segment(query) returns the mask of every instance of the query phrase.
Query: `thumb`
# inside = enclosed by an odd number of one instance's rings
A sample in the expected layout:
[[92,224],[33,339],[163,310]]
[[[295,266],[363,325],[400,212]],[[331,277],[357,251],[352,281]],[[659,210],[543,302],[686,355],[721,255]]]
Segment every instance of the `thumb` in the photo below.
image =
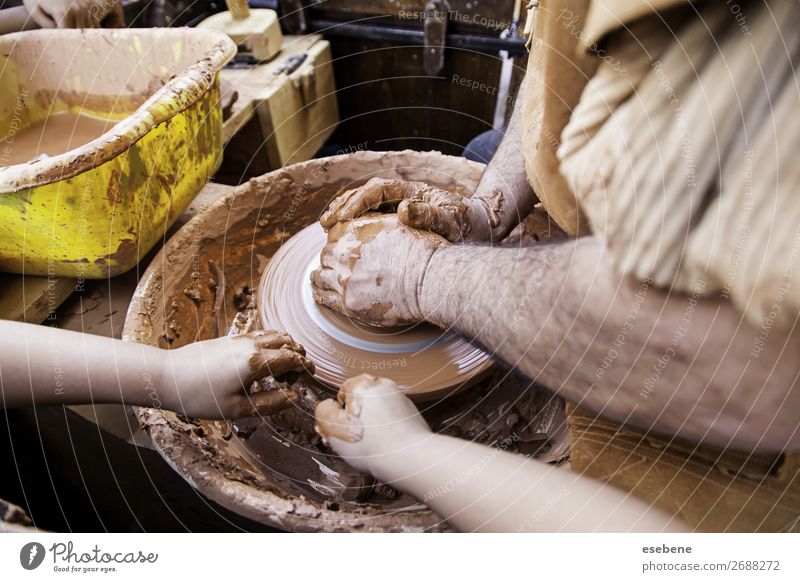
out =
[[331,438],[336,438],[346,442],[357,442],[361,440],[363,436],[363,427],[359,419],[351,415],[336,401],[332,399],[328,399],[318,404],[315,411],[315,430],[323,439],[328,445]]
[[403,224],[410,227],[434,232],[442,236],[451,242],[459,242],[463,239],[462,226],[456,219],[450,208],[436,205],[424,200],[416,200],[412,199],[401,202],[398,208],[398,220]]

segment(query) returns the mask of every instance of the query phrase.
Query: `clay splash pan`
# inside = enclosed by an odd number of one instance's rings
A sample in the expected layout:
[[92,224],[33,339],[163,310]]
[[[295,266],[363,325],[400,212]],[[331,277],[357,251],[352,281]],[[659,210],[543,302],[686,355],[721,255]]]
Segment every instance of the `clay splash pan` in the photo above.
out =
[[[123,339],[163,347],[177,347],[251,325],[258,317],[255,305],[256,287],[269,261],[292,236],[318,220],[325,207],[339,192],[363,183],[373,176],[425,181],[456,192],[469,193],[478,183],[484,166],[437,153],[405,152],[384,153],[366,152],[311,161],[289,166],[248,182],[200,212],[169,240],[144,273],[126,317]],[[191,419],[158,409],[138,409],[138,418],[158,451],[182,476],[208,498],[233,511],[265,525],[293,531],[441,531],[447,525],[427,507],[351,469],[320,442],[313,431],[314,403],[332,394],[310,376],[301,376],[290,386],[302,396],[295,407],[269,417],[236,420],[232,423]],[[419,404],[434,430],[490,444],[504,440],[514,431],[514,446],[527,455],[537,450],[549,429],[536,419],[554,417],[540,412],[539,394],[498,371],[462,393]],[[550,398],[542,406],[557,408]],[[219,289],[220,271],[226,283]]]
[[[0,36],[0,133],[3,137],[0,158],[0,270],[28,274],[102,279],[129,270],[157,242],[218,167],[222,146],[222,116],[219,106],[219,69],[235,54],[236,46],[223,34],[192,29],[92,30],[38,30]],[[63,129],[83,134],[84,139],[63,140],[65,151],[50,150],[48,157],[31,150],[32,160],[19,163],[25,152],[16,151],[26,140],[34,144],[59,136],[48,135]],[[26,134],[39,130],[41,139]]]

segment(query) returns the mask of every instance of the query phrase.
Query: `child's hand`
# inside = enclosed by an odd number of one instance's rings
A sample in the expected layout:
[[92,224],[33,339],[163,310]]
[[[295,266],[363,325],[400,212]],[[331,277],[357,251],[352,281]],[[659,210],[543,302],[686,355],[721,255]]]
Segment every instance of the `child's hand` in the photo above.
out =
[[403,447],[416,443],[430,433],[430,429],[414,405],[403,393],[394,381],[365,374],[361,374],[344,382],[337,396],[338,402],[331,399],[321,402],[316,409],[316,430],[326,443],[350,464],[362,471],[379,477],[381,464],[387,462],[389,455]]
[[314,372],[313,363],[305,357],[305,350],[286,334],[273,331],[259,331],[240,336],[224,337],[192,344],[167,352],[161,385],[165,395],[156,395],[162,406],[191,417],[208,419],[221,418],[234,418],[270,412],[292,404],[292,393],[277,391],[249,394],[245,391],[256,380],[269,375],[279,377],[290,372]]

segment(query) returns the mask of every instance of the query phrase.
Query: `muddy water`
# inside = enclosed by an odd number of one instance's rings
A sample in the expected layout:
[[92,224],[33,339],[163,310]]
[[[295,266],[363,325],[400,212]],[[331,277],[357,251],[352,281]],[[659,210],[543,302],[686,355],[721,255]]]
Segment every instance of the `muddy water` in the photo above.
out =
[[[286,490],[333,510],[357,507],[381,508],[385,511],[409,511],[421,506],[416,500],[354,469],[324,446],[313,428],[313,411],[318,400],[332,395],[311,386],[301,388],[300,402],[292,408],[268,417],[239,419],[233,423],[233,432],[243,445],[255,458],[261,472],[268,478],[262,486],[278,483]],[[496,371],[470,389],[434,402],[417,404],[431,428],[436,432],[535,457],[546,462],[560,461],[567,453],[566,428],[562,402],[524,377],[505,371]]]
[[115,125],[117,121],[80,114],[60,113],[48,117],[17,132],[7,134],[0,143],[0,166],[8,166],[28,162],[43,156],[52,157],[82,146],[101,136]]

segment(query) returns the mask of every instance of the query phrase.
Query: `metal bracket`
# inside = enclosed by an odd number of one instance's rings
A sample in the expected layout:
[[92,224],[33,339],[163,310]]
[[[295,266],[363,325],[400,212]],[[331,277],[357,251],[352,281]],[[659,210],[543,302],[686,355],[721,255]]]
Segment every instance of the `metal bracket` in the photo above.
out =
[[423,63],[425,74],[432,76],[436,75],[444,68],[444,55],[447,23],[450,10],[450,6],[447,0],[430,0],[425,4],[424,33],[424,50]]

